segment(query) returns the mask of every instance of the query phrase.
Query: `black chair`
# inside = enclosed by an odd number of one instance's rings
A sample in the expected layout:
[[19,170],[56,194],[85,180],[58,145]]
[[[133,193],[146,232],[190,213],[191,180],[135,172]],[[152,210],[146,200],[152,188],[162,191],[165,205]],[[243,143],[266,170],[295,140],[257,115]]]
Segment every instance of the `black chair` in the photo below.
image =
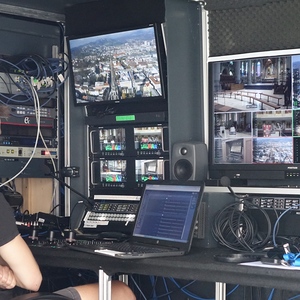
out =
[[69,300],[71,299],[58,294],[50,293],[44,293],[36,292],[38,293],[33,293],[21,295],[14,298],[11,300]]

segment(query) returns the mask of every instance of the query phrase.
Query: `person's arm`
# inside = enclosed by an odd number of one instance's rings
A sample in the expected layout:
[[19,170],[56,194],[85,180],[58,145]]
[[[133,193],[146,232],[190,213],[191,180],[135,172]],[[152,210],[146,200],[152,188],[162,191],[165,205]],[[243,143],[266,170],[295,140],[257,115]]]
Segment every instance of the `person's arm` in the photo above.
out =
[[4,265],[0,265],[0,288],[3,289],[11,289],[15,287],[16,283],[15,277],[12,271],[8,266]]
[[0,247],[0,265],[7,265],[11,270],[14,276],[16,285],[22,288],[34,291],[37,291],[39,288],[42,280],[42,276],[39,268],[29,248],[21,236],[17,235],[14,239],[4,245]]

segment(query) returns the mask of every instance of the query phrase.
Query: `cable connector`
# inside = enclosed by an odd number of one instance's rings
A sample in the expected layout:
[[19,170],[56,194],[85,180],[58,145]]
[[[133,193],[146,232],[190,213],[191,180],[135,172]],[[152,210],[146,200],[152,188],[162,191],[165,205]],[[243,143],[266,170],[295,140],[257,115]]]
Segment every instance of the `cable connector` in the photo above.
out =
[[288,243],[287,243],[283,245],[283,247],[285,254],[291,253],[290,247]]
[[81,176],[79,174],[79,167],[71,166],[70,167],[66,167],[62,168],[60,172],[59,172],[62,178],[63,177],[77,177]]

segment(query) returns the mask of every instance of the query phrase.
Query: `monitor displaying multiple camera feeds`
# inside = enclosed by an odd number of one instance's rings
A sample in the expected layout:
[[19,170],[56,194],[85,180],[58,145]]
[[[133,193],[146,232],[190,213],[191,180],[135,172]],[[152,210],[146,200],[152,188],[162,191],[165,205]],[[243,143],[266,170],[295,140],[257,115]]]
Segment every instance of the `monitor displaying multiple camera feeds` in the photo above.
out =
[[118,103],[127,100],[131,100],[138,101],[146,99],[165,99],[164,76],[163,77],[165,58],[164,49],[161,34],[160,26],[150,25],[145,27],[109,33],[92,35],[78,38],[69,38],[68,43],[71,61],[71,78],[73,90],[76,99],[75,104],[92,104],[112,102]]
[[[286,166],[300,163],[299,151],[300,141],[300,50],[298,55],[281,55],[227,59],[217,60],[209,62],[210,78],[210,96],[211,120],[210,124],[212,155],[210,159],[213,170],[230,169],[229,165],[242,164],[246,167],[256,165],[273,166]],[[244,169],[240,167],[231,167],[238,172]]]

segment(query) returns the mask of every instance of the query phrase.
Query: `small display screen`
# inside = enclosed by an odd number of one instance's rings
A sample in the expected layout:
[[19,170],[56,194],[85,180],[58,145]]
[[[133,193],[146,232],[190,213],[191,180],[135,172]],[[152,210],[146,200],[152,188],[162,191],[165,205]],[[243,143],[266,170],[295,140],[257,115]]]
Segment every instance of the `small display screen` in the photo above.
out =
[[160,150],[162,149],[163,137],[163,127],[159,127],[157,126],[155,127],[142,127],[134,128],[134,135],[135,149],[138,150]]
[[124,150],[126,149],[125,138],[125,129],[123,128],[117,128],[115,129],[101,129],[99,132],[100,150],[109,151],[119,151]]
[[135,161],[135,165],[136,181],[139,182],[154,181],[163,180],[164,178],[164,160],[162,159],[148,159],[146,160],[137,160]]
[[90,149],[92,154],[107,153],[126,150],[126,136],[125,129],[123,128],[95,128],[90,130]]
[[101,182],[111,183],[116,182],[126,182],[126,160],[100,160],[100,178]]

